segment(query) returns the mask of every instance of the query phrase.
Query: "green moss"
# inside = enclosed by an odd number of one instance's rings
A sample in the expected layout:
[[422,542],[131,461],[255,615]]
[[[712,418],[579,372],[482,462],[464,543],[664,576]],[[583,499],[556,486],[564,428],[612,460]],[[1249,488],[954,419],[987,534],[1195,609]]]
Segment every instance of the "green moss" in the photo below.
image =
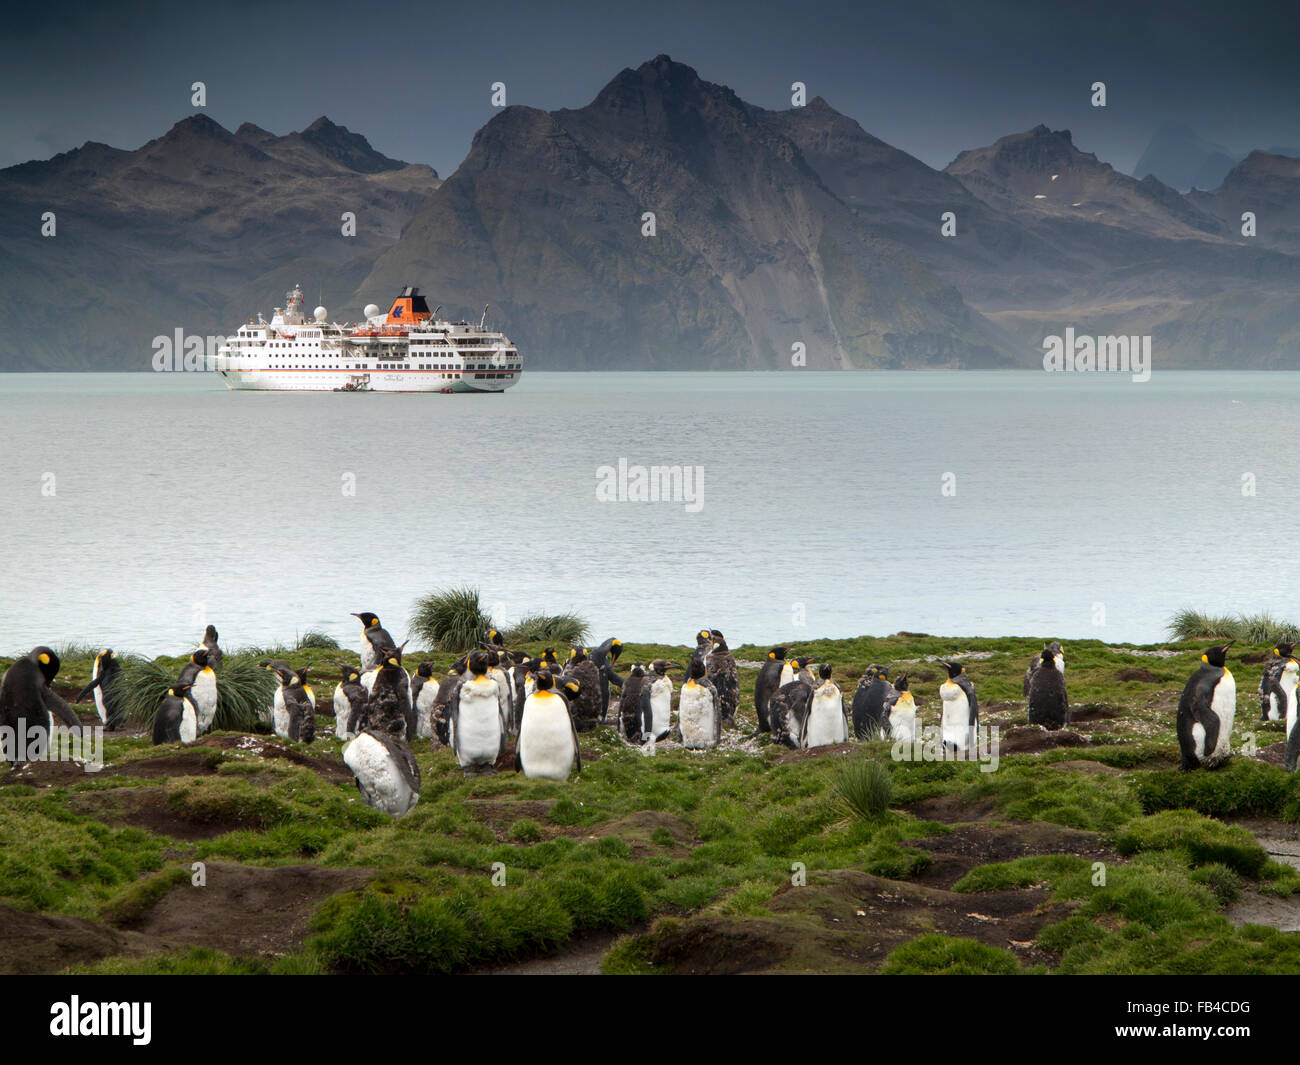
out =
[[1219,864],[1250,878],[1257,878],[1268,860],[1267,853],[1250,832],[1240,827],[1226,825],[1189,810],[1170,810],[1131,821],[1114,837],[1114,845],[1121,854],[1129,855],[1141,852],[1172,850],[1184,854],[1191,866]]
[[935,934],[927,934],[897,948],[889,954],[879,971],[883,975],[1015,975],[1021,971],[1018,959],[1008,950],[983,944],[974,940]]

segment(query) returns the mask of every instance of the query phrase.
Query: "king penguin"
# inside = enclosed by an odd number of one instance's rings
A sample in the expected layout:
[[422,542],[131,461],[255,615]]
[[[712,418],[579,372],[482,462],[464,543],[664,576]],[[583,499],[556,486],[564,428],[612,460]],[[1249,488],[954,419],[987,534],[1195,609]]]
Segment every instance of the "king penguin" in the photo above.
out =
[[189,688],[191,697],[197,709],[199,734],[203,735],[212,729],[218,708],[218,690],[215,672],[210,665],[207,648],[199,648],[192,653],[188,663],[182,669],[178,679],[178,685]]
[[1070,711],[1063,671],[1056,665],[1060,654],[1053,649],[1055,645],[1049,644],[1040,654],[1040,664],[1029,672],[1028,721],[1030,725],[1041,725],[1051,731],[1059,729],[1070,722]]
[[303,689],[302,680],[299,674],[280,661],[273,661],[266,665],[279,678],[279,686],[275,698],[273,721],[275,733],[283,738],[311,744],[315,735],[315,715],[311,700]]
[[739,697],[738,673],[736,663],[722,632],[716,630],[709,630],[712,641],[706,664],[708,677],[717,690],[724,723],[730,724],[734,723]]
[[1272,657],[1265,663],[1258,690],[1261,712],[1261,720],[1282,720],[1285,716],[1285,692],[1276,685],[1294,652],[1295,642],[1279,643],[1272,648]]
[[35,648],[26,656],[16,659],[0,680],[0,727],[9,729],[8,733],[0,733],[0,743],[4,746],[3,756],[10,762],[20,762],[19,755],[24,749],[30,758],[48,752],[53,726],[64,726],[80,734],[80,720],[73,709],[50,687],[61,666],[59,657],[51,648],[42,645]]
[[600,719],[602,723],[606,721],[611,697],[610,686],[621,689],[623,682],[622,676],[617,673],[615,666],[622,652],[622,642],[616,638],[609,638],[600,645],[588,651],[589,657],[596,667],[598,675],[601,705],[601,714]]
[[714,683],[708,678],[705,662],[698,658],[692,658],[679,696],[678,717],[683,746],[689,749],[712,749],[718,746],[721,736],[723,716],[720,695]]
[[1235,716],[1236,689],[1233,675],[1226,665],[1226,653],[1235,640],[1208,649],[1201,657],[1201,664],[1188,680],[1179,701],[1176,720],[1181,756],[1180,769],[1187,770],[1199,767],[1212,768],[1225,762],[1231,754],[1231,732]]
[[814,689],[802,738],[802,747],[806,749],[843,743],[849,739],[841,689],[831,679],[833,670],[830,663],[821,663],[819,667],[820,684]]
[[647,676],[643,663],[635,663],[624,681],[619,700],[619,725],[621,734],[628,743],[640,744],[642,739],[642,720],[640,708],[640,700]]
[[660,742],[669,735],[672,725],[671,718],[672,696],[674,688],[672,680],[668,675],[669,671],[681,669],[678,665],[659,659],[651,662],[650,673],[642,687],[639,700],[640,706],[642,742]]
[[575,766],[580,774],[582,768],[577,733],[566,701],[553,690],[554,679],[549,671],[542,670],[537,677],[537,688],[525,701],[520,721],[514,768],[530,778],[566,781]]
[[[814,689],[811,677],[806,668],[800,667],[789,671],[793,679],[779,688],[768,700],[768,712],[771,735],[773,742],[798,750],[802,747],[805,728]],[[797,666],[802,659],[795,659],[787,666]]]
[[111,730],[121,730],[125,723],[125,713],[119,704],[113,689],[113,685],[121,671],[120,663],[112,649],[106,649],[97,654],[92,667],[92,680],[78,695],[76,701],[80,702],[93,693],[94,700],[99,717],[106,727]]
[[[1031,680],[1033,674],[1043,662],[1041,652],[1032,658],[1025,672],[1023,683],[1023,693],[1025,698],[1029,699]],[[1065,662],[1062,650],[1062,644],[1058,641],[1053,641],[1046,647],[1054,653],[1055,667],[1063,676],[1065,671]]]
[[360,619],[363,627],[359,648],[363,673],[377,668],[385,653],[397,646],[386,630],[381,626],[379,618],[371,612],[362,612],[351,615]]
[[218,632],[214,626],[207,624],[201,645],[208,653],[208,663],[215,669],[220,669],[224,656],[218,642]]
[[468,770],[492,769],[499,755],[505,740],[497,683],[487,675],[487,655],[481,651],[475,651],[468,658],[469,679],[464,681],[452,699],[449,709],[449,740],[461,767]]
[[940,696],[942,701],[941,722],[941,736],[944,747],[951,747],[960,752],[966,751],[973,745],[978,724],[978,705],[973,684],[960,663],[943,660],[942,665],[947,669],[948,678],[940,684]]
[[769,732],[770,728],[767,705],[769,697],[780,685],[780,679],[787,655],[792,649],[786,646],[778,646],[770,649],[756,676],[754,691],[754,704],[760,732]]
[[585,647],[573,647],[564,676],[576,680],[581,688],[573,705],[575,722],[575,726],[579,732],[591,731],[600,724],[601,714],[600,691],[600,674],[596,665],[591,659]]
[[363,730],[343,748],[342,756],[345,763],[354,774],[358,789],[367,805],[395,816],[400,816],[410,811],[418,802],[421,784],[419,767],[409,747],[403,741],[388,733]]
[[855,737],[860,740],[877,738],[885,727],[885,703],[893,689],[888,679],[888,668],[871,664],[859,680],[852,703],[852,716]]
[[1287,771],[1294,772],[1300,755],[1300,708],[1298,704],[1299,695],[1297,685],[1300,681],[1300,663],[1292,657],[1287,659],[1278,678],[1278,684],[1283,697],[1287,739],[1286,752],[1284,765]]
[[909,689],[908,674],[903,673],[894,682],[895,696],[887,711],[887,719],[890,739],[895,743],[913,743],[920,734],[920,721],[914,697]]
[[170,687],[155,716],[152,739],[154,745],[178,742],[188,744],[194,743],[199,733],[197,704],[193,698],[190,683],[177,682]]
[[345,663],[337,663],[341,671],[341,678],[336,686],[333,698],[333,703],[335,718],[335,736],[342,741],[353,738],[361,729],[368,696],[360,681],[361,675],[357,668]]
[[433,663],[427,660],[420,663],[410,681],[411,701],[415,713],[416,723],[415,736],[419,738],[431,738],[434,734],[432,711],[437,695],[439,685],[432,677]]

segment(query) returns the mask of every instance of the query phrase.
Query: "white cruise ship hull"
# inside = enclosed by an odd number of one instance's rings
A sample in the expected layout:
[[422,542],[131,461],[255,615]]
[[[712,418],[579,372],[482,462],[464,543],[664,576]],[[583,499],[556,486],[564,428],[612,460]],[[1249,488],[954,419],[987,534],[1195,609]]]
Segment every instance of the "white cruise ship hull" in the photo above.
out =
[[286,371],[251,368],[221,368],[219,363],[215,368],[230,390],[307,391],[357,391],[423,393],[480,393],[503,392],[518,382],[519,372],[503,371],[499,377],[480,377],[475,371],[451,372],[407,370],[399,371],[365,371],[302,370]]

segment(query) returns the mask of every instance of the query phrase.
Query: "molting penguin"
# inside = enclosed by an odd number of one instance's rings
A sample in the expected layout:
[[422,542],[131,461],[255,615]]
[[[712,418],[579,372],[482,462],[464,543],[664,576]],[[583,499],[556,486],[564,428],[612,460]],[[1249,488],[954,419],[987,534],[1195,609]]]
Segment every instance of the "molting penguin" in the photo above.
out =
[[485,652],[475,651],[469,657],[467,664],[471,677],[463,682],[453,697],[449,710],[449,740],[461,767],[467,769],[489,769],[495,764],[505,740],[498,685],[488,674],[487,658]]
[[589,657],[586,648],[574,647],[564,676],[576,680],[581,688],[573,705],[575,726],[579,732],[586,732],[599,726],[601,715],[600,690],[600,675],[596,665]]
[[779,688],[781,675],[785,665],[785,659],[791,648],[784,646],[778,646],[769,650],[766,661],[762,664],[755,679],[754,696],[754,704],[758,722],[758,729],[762,732],[770,731],[767,705],[770,694]]
[[852,714],[855,737],[860,740],[877,738],[885,730],[885,704],[893,690],[888,680],[888,668],[871,664],[859,680],[852,703]]
[[[772,740],[793,749],[801,749],[814,688],[811,676],[805,668],[790,670],[794,679],[783,685],[768,699],[768,713]],[[793,664],[797,665],[800,660],[796,659]]]
[[943,661],[942,665],[947,669],[948,679],[940,684],[940,694],[942,702],[941,721],[941,737],[945,748],[950,746],[959,751],[966,751],[973,745],[975,729],[978,725],[978,705],[973,684],[960,663]]
[[820,684],[814,689],[802,738],[802,747],[806,749],[846,742],[849,738],[841,689],[831,680],[832,666],[828,662],[819,665]]
[[360,652],[362,672],[364,673],[377,667],[386,652],[396,647],[395,641],[381,625],[378,617],[369,611],[351,615],[360,619],[363,627],[360,643]]
[[1284,711],[1286,724],[1287,744],[1284,764],[1287,771],[1294,772],[1300,755],[1300,708],[1297,703],[1300,696],[1297,685],[1300,680],[1300,665],[1295,658],[1288,658],[1278,678],[1278,684],[1284,700]]
[[97,711],[102,722],[109,730],[121,730],[125,723],[125,713],[113,691],[113,684],[121,672],[120,663],[112,649],[105,649],[96,656],[92,669],[92,680],[78,695],[76,701],[80,702],[93,693]]
[[642,719],[640,705],[641,695],[646,682],[646,671],[642,663],[635,663],[624,682],[620,692],[619,707],[619,725],[621,734],[629,743],[638,744],[642,742]]
[[452,669],[440,679],[434,704],[431,711],[432,726],[439,742],[445,746],[449,745],[449,719],[450,707],[464,679],[458,670]]
[[432,711],[437,695],[439,685],[432,677],[433,663],[427,660],[420,663],[410,682],[410,693],[412,706],[415,714],[416,724],[414,735],[419,738],[430,738],[435,734],[432,718]]
[[708,677],[705,662],[697,658],[692,658],[679,696],[678,717],[683,746],[689,749],[711,749],[716,747],[720,741],[722,726],[722,711],[720,697],[716,687]]
[[920,734],[920,721],[914,697],[908,687],[908,675],[904,672],[894,682],[895,695],[888,708],[887,719],[890,739],[895,743],[901,742],[912,743]]
[[284,738],[309,744],[315,738],[315,714],[311,701],[303,687],[300,675],[282,662],[273,662],[265,667],[276,673],[280,683],[275,698],[273,721],[275,733]]
[[666,738],[671,730],[671,710],[673,683],[667,672],[681,667],[661,659],[652,662],[649,675],[641,688],[640,701],[642,742],[657,742]]
[[1236,690],[1233,675],[1226,665],[1226,653],[1235,640],[1208,649],[1201,657],[1201,664],[1189,679],[1180,698],[1176,720],[1181,756],[1180,769],[1189,770],[1199,766],[1209,768],[1222,764],[1231,754],[1230,740],[1235,714]]
[[601,705],[601,718],[602,723],[606,720],[610,701],[610,685],[621,689],[624,680],[614,667],[622,652],[622,642],[616,638],[609,638],[600,645],[588,651],[588,656],[596,667],[598,675]]
[[335,719],[335,736],[343,741],[355,737],[362,726],[368,694],[360,682],[361,675],[357,668],[345,663],[337,663],[341,671],[341,678],[335,689],[333,700]]
[[1041,725],[1049,730],[1058,730],[1071,720],[1064,675],[1057,665],[1059,653],[1053,650],[1053,645],[1048,645],[1041,653],[1039,666],[1031,669],[1029,674],[1028,721],[1030,725]]
[[512,690],[508,675],[501,667],[500,653],[493,649],[484,651],[488,667],[487,674],[498,686],[499,705],[501,711],[503,727],[508,735],[514,726],[515,710],[512,699]]
[[199,734],[198,707],[192,696],[190,683],[177,682],[170,687],[155,716],[152,739],[154,745],[179,742],[189,744],[194,742]]
[[782,668],[778,687],[782,687],[797,680],[801,680],[811,686],[812,682],[812,676],[807,667],[816,663],[815,657],[807,656],[797,656],[784,662]]
[[413,735],[410,719],[409,681],[401,662],[402,648],[394,648],[389,651],[378,667],[366,705],[363,722],[358,724],[358,731],[367,731],[386,734],[404,742]]
[[208,663],[215,669],[220,668],[224,655],[218,643],[218,633],[214,626],[207,624],[201,646],[208,652]]
[[[1043,660],[1041,652],[1032,658],[1024,674],[1023,687],[1023,693],[1026,699],[1029,699],[1031,679],[1033,674],[1039,667]],[[1055,668],[1064,676],[1065,662],[1062,652],[1062,644],[1058,641],[1052,641],[1046,648],[1052,651],[1055,659]]]
[[79,734],[81,729],[80,720],[70,706],[50,687],[60,668],[60,659],[52,649],[43,645],[35,648],[27,655],[14,661],[0,680],[0,727],[12,730],[0,735],[4,759],[16,763],[24,744],[29,757],[37,757],[49,750],[52,728],[56,726],[66,727]]
[[409,812],[418,802],[421,784],[419,767],[409,747],[403,741],[388,733],[363,730],[343,748],[342,756],[345,763],[354,774],[358,789],[368,806],[396,816]]
[[218,690],[215,672],[210,665],[206,648],[200,648],[192,653],[188,663],[182,669],[178,679],[179,686],[189,686],[191,697],[198,709],[198,725],[200,735],[210,731],[214,722],[218,706]]
[[738,705],[739,691],[738,674],[735,660],[722,633],[715,629],[710,632],[712,643],[707,659],[707,676],[717,690],[724,723],[733,723]]
[[696,648],[692,655],[692,659],[701,661],[705,665],[707,674],[709,656],[712,650],[712,630],[706,629],[700,629],[696,635],[697,639]]
[[560,662],[559,662],[554,648],[546,647],[541,656],[542,667],[551,672],[553,676],[559,676],[562,670]]
[[1285,691],[1277,686],[1277,682],[1294,652],[1295,642],[1277,644],[1272,650],[1272,656],[1265,664],[1258,689],[1261,712],[1261,720],[1282,720],[1285,716]]
[[515,762],[515,768],[527,777],[566,781],[574,766],[581,772],[581,761],[577,733],[566,701],[553,690],[554,679],[549,671],[542,670],[537,677],[537,689],[527,697],[521,717]]

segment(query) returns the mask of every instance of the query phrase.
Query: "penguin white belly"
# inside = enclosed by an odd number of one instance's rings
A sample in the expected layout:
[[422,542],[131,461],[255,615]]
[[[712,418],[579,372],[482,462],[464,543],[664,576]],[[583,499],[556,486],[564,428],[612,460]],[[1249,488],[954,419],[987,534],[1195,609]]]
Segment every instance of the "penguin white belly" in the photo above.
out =
[[418,794],[410,786],[400,768],[396,766],[387,748],[372,736],[363,732],[343,749],[343,761],[353,772],[361,786],[369,804],[390,814],[399,815],[407,813],[418,802]]
[[336,737],[345,740],[351,738],[347,730],[348,720],[351,713],[351,705],[341,682],[336,686],[333,698],[333,706],[335,718],[334,732]]
[[498,667],[489,668],[488,676],[493,680],[497,687],[499,709],[501,716],[503,728],[508,731],[509,725],[507,712],[510,705],[509,700],[510,685],[506,674]]
[[847,728],[843,711],[843,701],[840,689],[834,683],[828,682],[817,689],[812,698],[807,721],[804,729],[803,746],[810,748],[847,742]]
[[[1279,720],[1282,716],[1280,709],[1278,697],[1276,692],[1270,692],[1268,696],[1268,713],[1267,715],[1269,720]],[[1287,731],[1288,735],[1290,731],[1290,724],[1288,721]],[[98,695],[98,689],[96,693]]]
[[[102,686],[95,686],[93,693],[94,701],[98,715],[103,723],[107,726],[108,720],[108,714],[104,702]],[[97,656],[92,671],[92,681],[97,680],[100,672],[99,665],[99,659]]]
[[718,741],[715,737],[715,719],[718,711],[712,694],[708,688],[698,683],[688,682],[682,686],[678,712],[683,746],[693,749],[710,749],[717,746]]
[[911,698],[904,701],[901,697],[894,705],[890,713],[890,726],[891,738],[895,743],[900,742],[913,743],[917,737],[918,725],[915,702]]
[[193,744],[199,735],[198,720],[193,705],[187,700],[182,700],[183,704],[179,733],[181,742],[185,744]]
[[432,737],[435,733],[432,717],[432,709],[435,702],[438,690],[438,684],[434,678],[426,680],[419,693],[415,706],[417,719],[417,737],[424,738]]
[[518,753],[525,777],[566,781],[573,767],[576,757],[571,720],[567,707],[559,696],[542,692],[529,697],[525,704],[518,741]]
[[1236,699],[1235,680],[1230,671],[1226,671],[1215,686],[1211,701],[1211,710],[1219,719],[1219,734],[1214,750],[1208,753],[1207,758],[1211,763],[1217,763],[1228,757],[1231,751],[1231,733],[1234,722]]
[[779,681],[775,689],[778,690],[794,680],[794,672],[788,662],[783,664],[780,675]]
[[362,674],[360,682],[369,696],[372,692],[378,673],[378,668],[372,668]]
[[290,716],[285,702],[282,688],[277,688],[274,699],[273,716],[273,724],[275,733],[284,738],[289,738]]
[[502,730],[497,686],[491,679],[469,681],[461,687],[459,698],[459,708],[455,721],[454,736],[450,737],[461,767],[492,765],[500,754]]
[[360,641],[359,651],[361,662],[361,668],[363,673],[374,669],[378,666],[378,657],[370,641],[363,632]]
[[658,681],[652,688],[650,697],[651,717],[651,735],[657,740],[663,737],[671,728],[671,698],[673,687],[671,680]]
[[959,750],[966,750],[969,744],[970,735],[970,705],[965,692],[956,684],[946,682],[940,686],[940,693],[943,703],[941,725],[941,738],[944,743],[953,745]]
[[535,674],[530,671],[525,677],[524,683],[525,705],[527,697],[531,696],[537,690]]
[[1279,678],[1278,683],[1282,690],[1285,710],[1286,734],[1288,741],[1300,715],[1300,691],[1297,687],[1297,681],[1300,676],[1300,671],[1293,665],[1289,663]]
[[214,721],[217,708],[217,685],[214,671],[209,667],[200,671],[194,680],[191,693],[198,707],[198,729],[201,734],[210,731]]

